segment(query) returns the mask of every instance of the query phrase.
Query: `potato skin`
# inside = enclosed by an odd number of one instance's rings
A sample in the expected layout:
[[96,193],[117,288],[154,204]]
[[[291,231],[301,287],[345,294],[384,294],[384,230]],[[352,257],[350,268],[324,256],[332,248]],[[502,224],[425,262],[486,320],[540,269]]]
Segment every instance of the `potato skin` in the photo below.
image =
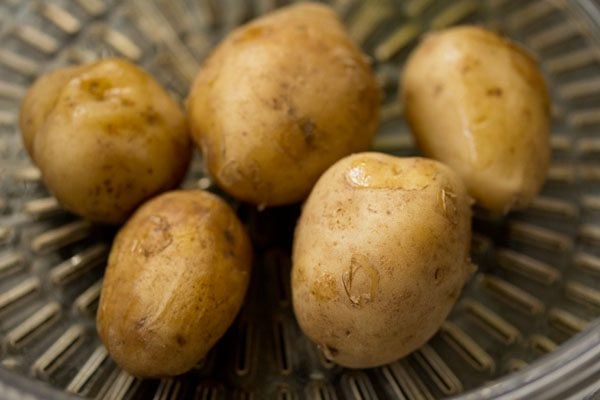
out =
[[24,146],[30,157],[33,158],[33,144],[37,131],[41,129],[51,111],[56,105],[60,91],[65,84],[84,69],[86,68],[81,66],[67,67],[51,71],[39,77],[27,92],[22,102],[19,122]]
[[464,26],[429,34],[409,57],[402,75],[401,88],[406,118],[421,150],[427,156],[441,161],[456,171],[464,180],[471,196],[484,208],[496,213],[502,213],[526,207],[539,191],[545,179],[549,165],[550,150],[549,145],[549,100],[545,82],[537,64],[525,51],[507,39],[478,27]]
[[199,72],[191,90],[187,105],[193,138],[202,151],[208,169],[220,187],[237,198],[260,205],[278,205],[296,202],[305,198],[321,173],[338,159],[351,153],[368,149],[378,125],[379,92],[374,75],[361,51],[348,37],[342,25],[329,7],[310,3],[286,7],[254,21],[232,32],[216,49]]
[[173,191],[158,196],[141,206],[119,232],[114,242],[103,282],[97,319],[97,329],[102,341],[117,364],[137,377],[161,377],[181,374],[195,366],[225,332],[234,319],[242,304],[250,277],[252,253],[250,241],[235,214],[225,202],[210,193],[199,191]]
[[296,228],[293,250],[292,287],[293,307],[300,326],[307,336],[321,348],[326,356],[342,366],[353,368],[367,368],[386,364],[406,355],[421,346],[435,333],[446,318],[473,269],[469,259],[470,236],[470,200],[461,179],[442,163],[422,158],[399,158],[378,153],[360,153],[342,159],[327,170],[319,180],[307,200]]
[[145,199],[176,186],[184,176],[191,156],[191,144],[184,113],[176,102],[144,71],[124,60],[108,59],[86,65],[58,70],[40,78],[31,88],[21,107],[21,124],[24,143],[34,162],[41,170],[43,180],[49,190],[65,208],[92,221],[114,224],[121,222]]

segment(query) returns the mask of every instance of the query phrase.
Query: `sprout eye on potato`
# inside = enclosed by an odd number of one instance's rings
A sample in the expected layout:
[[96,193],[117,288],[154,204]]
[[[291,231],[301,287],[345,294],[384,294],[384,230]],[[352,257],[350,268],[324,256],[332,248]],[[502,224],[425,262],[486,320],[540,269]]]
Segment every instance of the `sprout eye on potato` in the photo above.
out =
[[283,8],[235,30],[220,43],[201,69],[190,91],[187,107],[193,138],[202,151],[208,169],[220,188],[239,199],[261,205],[281,205],[303,200],[322,172],[337,160],[351,153],[368,149],[378,125],[379,90],[366,58],[348,36],[333,10],[323,5],[308,3]]
[[198,191],[173,191],[159,196],[141,206],[119,232],[111,250],[102,288],[97,319],[97,327],[102,341],[117,364],[137,377],[161,377],[181,374],[194,367],[224,333],[231,324],[243,301],[250,275],[252,253],[249,239],[236,215],[226,203],[210,193]]
[[307,336],[318,344],[328,358],[343,366],[355,368],[365,368],[386,364],[410,353],[426,342],[439,328],[452,308],[473,268],[469,259],[470,229],[470,199],[461,180],[451,169],[436,161],[420,158],[400,158],[377,153],[359,153],[338,161],[322,175],[306,201],[296,228],[293,250],[292,287],[293,307],[300,326]]
[[36,81],[26,95],[21,107],[20,123],[25,148],[41,171],[43,180],[49,190],[66,209],[93,221],[112,224],[122,222],[143,200],[177,185],[185,174],[191,155],[191,145],[184,114],[180,107],[156,81],[141,69],[123,60],[108,59],[86,65],[61,69],[48,73]]
[[549,164],[549,98],[544,80],[537,64],[526,52],[508,40],[481,28],[464,26],[428,34],[410,56],[403,71],[401,89],[406,118],[423,153],[448,165],[464,179],[470,194],[481,207],[499,213],[526,207],[539,191],[545,179]]

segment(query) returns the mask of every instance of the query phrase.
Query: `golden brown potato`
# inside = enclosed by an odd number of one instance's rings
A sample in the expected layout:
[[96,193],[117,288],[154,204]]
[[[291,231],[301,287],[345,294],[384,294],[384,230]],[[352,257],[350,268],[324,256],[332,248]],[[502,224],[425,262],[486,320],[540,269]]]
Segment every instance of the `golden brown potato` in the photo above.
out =
[[506,213],[510,210],[526,207],[539,191],[545,179],[549,164],[549,100],[545,83],[537,63],[523,50],[509,40],[481,28],[466,26],[429,34],[410,56],[403,73],[401,86],[406,118],[423,153],[448,165],[463,178],[471,195],[481,206],[494,212]]
[[307,200],[296,228],[293,250],[292,287],[293,308],[301,328],[322,350],[326,356],[340,365],[353,368],[366,368],[386,364],[406,355],[421,346],[435,333],[446,318],[473,269],[469,259],[471,203],[463,183],[453,171],[439,162],[422,158],[399,158],[378,153],[360,153],[342,159],[328,169],[318,181]]
[[279,205],[302,200],[325,169],[341,157],[368,148],[378,126],[379,90],[366,58],[349,38],[332,10],[326,6],[308,3],[290,6],[258,19],[234,31],[219,45],[200,71],[192,87],[187,105],[192,134],[203,154],[208,169],[220,187],[237,198],[261,205]]
[[153,78],[137,67],[123,60],[109,59],[87,65],[54,71],[40,78],[32,87],[22,103],[20,120],[24,143],[33,160],[41,170],[44,183],[65,208],[93,221],[108,223],[120,223],[145,199],[176,186],[185,174],[191,154],[191,143],[184,114],[179,106]]
[[49,72],[36,80],[25,96],[22,103],[19,123],[25,148],[28,152],[29,156],[33,158],[33,146],[34,138],[38,130],[42,127],[51,111],[55,107],[60,91],[69,80],[86,68],[81,66],[75,66],[73,67],[67,67]]
[[119,232],[112,247],[103,283],[97,318],[97,328],[102,341],[117,364],[125,370],[138,377],[162,377],[180,374],[195,366],[225,332],[232,322],[242,303],[248,283],[251,269],[251,245],[242,225],[228,205],[213,194],[200,191],[174,191],[160,195],[141,206]]

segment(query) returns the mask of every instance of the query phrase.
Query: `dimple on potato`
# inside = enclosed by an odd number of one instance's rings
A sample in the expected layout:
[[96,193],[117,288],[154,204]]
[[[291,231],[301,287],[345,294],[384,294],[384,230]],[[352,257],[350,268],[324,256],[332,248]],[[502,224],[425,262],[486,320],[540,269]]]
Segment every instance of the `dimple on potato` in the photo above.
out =
[[214,51],[199,71],[189,95],[187,109],[193,138],[202,151],[208,170],[221,188],[238,199],[265,206],[288,204],[304,199],[322,172],[337,160],[351,153],[367,150],[378,127],[379,89],[366,57],[348,36],[332,9],[324,5],[308,3],[286,7],[251,22],[233,31]]
[[321,348],[326,357],[345,367],[368,368],[386,364],[406,355],[423,345],[439,328],[449,313],[473,269],[469,258],[471,201],[461,180],[452,170],[437,161],[421,158],[400,158],[378,153],[359,153],[340,160],[326,171],[316,184],[304,206],[296,228],[293,247],[292,288],[294,313],[304,333]]
[[127,61],[118,59],[107,59],[89,64],[56,70],[39,78],[28,91],[21,106],[20,125],[25,148],[41,171],[43,180],[49,190],[65,208],[92,221],[112,224],[121,223],[145,199],[176,186],[185,175],[191,155],[192,147],[183,110],[150,75]]
[[480,206],[495,213],[502,213],[526,207],[540,190],[547,174],[550,154],[549,139],[550,120],[548,91],[538,64],[526,51],[511,41],[485,29],[472,26],[463,26],[428,34],[409,57],[402,74],[401,89],[406,119],[422,152],[427,156],[441,161],[451,167],[464,179],[470,194]]
[[111,356],[120,367],[137,377],[161,377],[178,375],[194,367],[225,332],[234,319],[243,301],[250,277],[252,252],[249,239],[242,225],[233,211],[225,202],[208,192],[196,191],[173,191],[160,195],[141,206],[118,233],[111,251],[102,287],[97,318],[97,328],[101,339]]

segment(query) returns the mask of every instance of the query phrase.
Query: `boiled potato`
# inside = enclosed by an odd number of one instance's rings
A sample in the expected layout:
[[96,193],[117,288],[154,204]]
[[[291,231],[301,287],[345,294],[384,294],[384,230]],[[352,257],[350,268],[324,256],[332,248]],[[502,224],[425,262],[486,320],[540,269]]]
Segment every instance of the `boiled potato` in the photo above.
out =
[[51,111],[56,105],[58,94],[68,81],[86,68],[78,65],[73,67],[66,67],[49,72],[39,77],[27,92],[22,102],[19,122],[24,146],[30,157],[33,157],[33,144],[36,133],[41,129]]
[[332,10],[326,6],[308,3],[290,6],[258,19],[232,32],[216,49],[199,72],[189,95],[187,107],[193,137],[201,149],[208,169],[218,185],[232,195],[242,200],[265,206],[297,202],[305,198],[320,175],[327,167],[343,156],[368,148],[378,126],[379,90],[366,58],[349,38]]
[[470,201],[463,183],[455,173],[439,162],[422,158],[400,158],[377,153],[360,153],[342,159],[327,170],[319,180],[305,203],[295,232],[292,277],[293,307],[301,328],[322,350],[325,356],[343,366],[354,368],[366,368],[386,364],[406,355],[421,346],[435,333],[446,318],[472,271],[469,255],[470,237]]
[[43,180],[49,190],[65,208],[90,220],[105,223],[120,223],[145,199],[176,186],[185,174],[191,154],[191,140],[188,133],[185,115],[179,106],[153,78],[137,67],[123,60],[109,59],[86,65],[58,70],[41,77],[28,91],[21,108],[20,122],[24,143],[34,162],[41,170]]
[[196,365],[230,326],[242,303],[249,280],[251,265],[251,245],[242,225],[228,205],[212,194],[200,191],[174,191],[160,195],[141,206],[119,232],[112,247],[102,287],[97,318],[97,328],[102,341],[115,361],[121,368],[138,377],[161,377],[181,374]]
[[464,26],[429,34],[409,57],[402,76],[401,88],[406,118],[423,153],[448,165],[463,178],[470,194],[482,207],[497,214],[526,207],[539,191],[545,179],[549,164],[549,100],[545,83],[537,63],[522,49],[507,39],[478,27]]

